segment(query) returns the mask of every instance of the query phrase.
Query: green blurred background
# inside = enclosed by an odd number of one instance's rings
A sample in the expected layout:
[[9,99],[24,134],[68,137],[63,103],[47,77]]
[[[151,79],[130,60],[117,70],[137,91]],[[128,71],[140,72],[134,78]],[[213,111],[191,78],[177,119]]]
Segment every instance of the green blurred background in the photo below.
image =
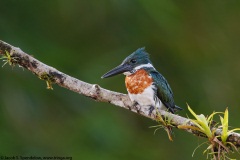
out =
[[[41,61],[56,68],[65,73],[87,82],[97,84],[108,89],[125,93],[124,76],[118,76],[107,79],[100,78],[104,73],[119,64],[128,55],[140,47],[145,46],[150,55],[155,67],[166,77],[172,88],[175,95],[175,103],[186,110],[178,113],[183,116],[190,115],[186,108],[186,101],[198,114],[202,113],[208,115],[214,111],[223,111],[229,106],[230,118],[230,125],[234,127],[240,127],[239,115],[240,111],[240,70],[240,1],[188,1],[166,0],[157,1],[137,0],[101,0],[80,0],[53,0],[49,1],[37,0],[0,0],[0,39],[20,48]],[[0,69],[0,88],[1,92],[0,101],[0,155],[51,156],[71,156],[75,159],[108,160],[117,159],[136,159],[140,160],[151,159],[205,159],[202,153],[206,146],[199,149],[192,158],[192,152],[204,140],[182,131],[174,129],[174,141],[170,143],[165,132],[161,130],[154,135],[154,129],[149,128],[157,123],[121,108],[105,103],[99,103],[67,90],[54,85],[54,91],[47,90],[45,82],[40,80],[30,72],[17,67],[12,68],[7,65]],[[240,155],[231,155],[237,159]]]

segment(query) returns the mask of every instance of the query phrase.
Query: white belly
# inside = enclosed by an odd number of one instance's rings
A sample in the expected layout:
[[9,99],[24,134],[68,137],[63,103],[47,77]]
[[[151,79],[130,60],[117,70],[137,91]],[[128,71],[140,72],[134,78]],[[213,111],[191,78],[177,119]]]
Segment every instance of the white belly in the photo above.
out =
[[154,100],[155,94],[153,88],[154,86],[151,85],[145,89],[141,94],[133,94],[129,93],[129,96],[132,102],[133,101],[137,102],[137,103],[145,108],[149,108],[151,106],[156,107],[160,109],[166,110],[166,108],[159,98],[155,98]]

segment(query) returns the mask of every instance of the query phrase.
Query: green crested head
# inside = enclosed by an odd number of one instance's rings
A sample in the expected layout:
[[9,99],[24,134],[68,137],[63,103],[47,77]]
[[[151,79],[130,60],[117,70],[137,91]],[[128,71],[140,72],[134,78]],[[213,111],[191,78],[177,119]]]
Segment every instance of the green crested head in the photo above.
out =
[[149,54],[146,52],[145,47],[138,49],[123,60],[123,61],[120,65],[113,69],[108,72],[101,77],[104,78],[105,78],[113,76],[119,74],[124,73],[122,74],[129,75],[135,73],[137,70],[145,67],[146,68],[153,68],[152,64],[149,58]]

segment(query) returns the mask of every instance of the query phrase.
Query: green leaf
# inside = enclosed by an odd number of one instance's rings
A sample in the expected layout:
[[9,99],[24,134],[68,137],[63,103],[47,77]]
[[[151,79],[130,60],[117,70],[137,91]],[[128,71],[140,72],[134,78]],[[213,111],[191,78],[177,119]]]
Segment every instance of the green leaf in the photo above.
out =
[[224,118],[220,117],[220,118],[222,125],[222,133],[221,138],[224,145],[226,144],[226,142],[228,135],[228,116],[229,118],[228,113],[228,109],[227,107],[224,114]]

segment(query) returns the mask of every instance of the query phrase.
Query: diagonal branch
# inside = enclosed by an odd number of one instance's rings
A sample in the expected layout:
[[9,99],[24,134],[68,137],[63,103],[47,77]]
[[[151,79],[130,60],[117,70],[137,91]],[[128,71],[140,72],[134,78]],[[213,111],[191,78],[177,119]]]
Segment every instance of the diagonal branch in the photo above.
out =
[[[140,108],[142,107],[133,105],[128,96],[128,95],[111,91],[103,88],[96,84],[90,84],[77,79],[59,71],[56,69],[43,63],[22,51],[21,49],[13,46],[5,42],[0,40],[0,55],[6,55],[7,51],[12,59],[8,59],[11,63],[9,64],[17,64],[27,69],[36,75],[41,79],[46,80],[49,84],[54,83],[60,86],[88,97],[100,102],[107,102],[120,107],[127,109],[140,115],[144,116],[153,120],[158,121],[156,114],[156,112],[151,115],[148,115],[148,111]],[[163,118],[171,117],[171,125],[177,128],[181,125],[190,126],[185,128],[181,128],[181,129],[198,136],[206,137],[204,134],[198,131],[190,129],[194,124],[187,118],[172,114],[168,112],[164,111],[159,111]],[[228,136],[228,142],[231,142],[237,146],[235,147],[240,147],[240,134],[236,133],[233,133]],[[222,131],[221,129],[217,129],[215,133],[216,136],[220,136]]]

